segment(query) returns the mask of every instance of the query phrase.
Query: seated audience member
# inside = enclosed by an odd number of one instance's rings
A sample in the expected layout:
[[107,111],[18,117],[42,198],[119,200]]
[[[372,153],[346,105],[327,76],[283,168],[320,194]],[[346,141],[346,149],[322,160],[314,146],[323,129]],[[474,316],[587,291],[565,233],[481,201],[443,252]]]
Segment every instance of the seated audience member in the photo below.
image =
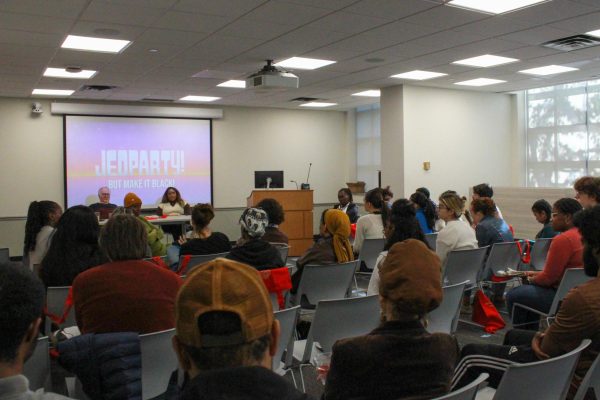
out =
[[437,333],[431,334],[426,331],[423,321],[428,313],[438,307],[442,300],[443,294],[440,279],[440,259],[419,240],[410,239],[392,245],[380,269],[379,297],[381,308],[382,324],[367,335],[339,340],[333,346],[331,363],[326,382],[324,394],[324,400],[350,399],[377,400],[416,399],[429,399],[449,392],[451,378],[459,353],[457,340],[448,334]]
[[151,250],[152,256],[162,256],[166,255],[166,246],[163,242],[164,233],[160,227],[152,224],[143,217],[140,216],[142,201],[135,193],[130,192],[125,195],[124,202],[124,207],[141,221],[146,231],[147,237],[147,242]]
[[62,214],[62,209],[56,202],[44,200],[42,201],[34,201],[30,203],[28,210],[25,228],[25,232],[23,256],[25,257],[24,264],[33,270],[34,265],[40,265],[49,247],[49,241]]
[[575,183],[574,188],[576,192],[575,198],[581,204],[583,208],[590,208],[600,203],[600,178],[588,176],[580,177]]
[[280,203],[273,199],[269,198],[261,200],[257,205],[257,208],[263,209],[267,214],[269,222],[265,230],[265,233],[262,238],[264,240],[271,243],[281,243],[288,244],[289,242],[287,235],[280,230],[279,226],[284,220],[284,210]]
[[[472,188],[473,193],[472,194],[472,200],[476,200],[482,198],[492,198],[494,193],[492,188],[488,183],[483,183],[477,185]],[[502,213],[496,203],[495,206],[498,218],[503,219]]]
[[143,259],[147,241],[146,231],[139,218],[129,215],[118,215],[110,218],[100,232],[100,246],[109,258],[110,262],[80,273],[75,279],[72,286],[76,320],[81,333],[137,332],[142,334],[174,328],[174,308],[176,295],[181,283],[180,276]]
[[296,261],[297,270],[292,277],[293,288],[291,289],[291,293],[295,294],[298,288],[304,267],[309,264],[320,265],[325,264],[344,263],[353,261],[354,257],[350,243],[348,239],[350,232],[350,222],[347,215],[341,210],[331,209],[327,209],[321,214],[320,233],[321,238]]
[[278,249],[266,241],[262,239],[268,224],[268,219],[267,214],[264,210],[256,208],[247,208],[241,216],[239,221],[241,228],[241,232],[242,238],[238,245],[232,248],[227,256],[230,259],[247,264],[259,270],[272,269],[286,266]]
[[413,204],[408,199],[399,199],[393,203],[390,214],[389,222],[385,230],[386,242],[384,246],[384,251],[381,252],[376,261],[375,266],[372,272],[367,291],[367,295],[375,295],[379,293],[379,281],[380,283],[379,269],[386,257],[390,248],[396,243],[404,241],[408,239],[414,239],[419,240],[427,245],[426,240],[416,216],[416,211]]
[[388,206],[390,209],[393,203],[392,198],[393,200],[394,195],[390,188],[390,186],[389,185],[382,189],[382,194],[384,202],[388,205]]
[[[507,366],[513,363],[524,363],[538,361],[568,353],[579,345],[583,339],[591,339],[593,343],[580,355],[567,399],[572,399],[587,370],[600,352],[600,280],[598,276],[598,268],[600,260],[600,206],[596,206],[575,215],[575,224],[579,229],[584,243],[583,260],[585,273],[593,279],[569,291],[562,303],[554,321],[544,332],[538,332],[522,330],[515,330],[508,332],[504,340],[504,345],[468,344],[461,351],[461,361],[456,369],[454,378],[455,388],[468,384],[482,372],[490,373],[488,381],[493,387],[497,386]],[[590,399],[595,397],[589,391]]]
[[[459,219],[474,228],[475,226],[471,214],[469,210],[467,198],[464,196],[459,196],[462,199],[463,203],[462,214],[460,218]],[[454,194],[458,196],[458,194],[456,191],[452,190],[448,190],[444,192],[443,192],[440,197],[449,194]]]
[[368,214],[360,217],[356,224],[356,233],[353,245],[354,253],[358,255],[365,239],[379,239],[384,237],[384,228],[387,222],[389,213],[389,208],[383,200],[382,189],[376,188],[366,192],[364,199],[364,207]]
[[104,186],[98,190],[98,194],[99,202],[91,204],[89,207],[93,212],[98,212],[101,219],[107,219],[110,213],[112,213],[117,206],[117,205],[110,203],[110,199],[111,193],[108,187]]
[[71,286],[73,281],[78,274],[90,268],[109,261],[98,245],[99,227],[97,219],[93,211],[87,206],[78,205],[70,208],[65,211],[58,223],[47,253],[41,264],[40,276],[46,287],[65,286]]
[[338,191],[338,199],[339,203],[333,206],[333,208],[341,210],[345,212],[348,216],[352,225],[357,222],[359,218],[359,212],[358,207],[353,201],[353,196],[351,191],[347,188],[343,188]]
[[430,192],[427,188],[423,187],[422,187],[415,189],[415,192],[419,192],[425,195],[428,201],[430,201],[433,207],[433,209],[435,213],[435,224],[433,230],[436,232],[442,229],[445,225],[444,221],[439,217],[438,212],[438,205],[432,200],[430,196]]
[[[158,208],[157,212],[159,216],[171,216],[190,215],[190,206],[186,201],[182,199],[180,192],[174,187],[168,187],[164,193]],[[164,232],[171,234],[175,243],[178,241],[182,234],[181,225],[177,224],[165,224],[162,228]]]
[[421,192],[415,192],[410,196],[410,200],[414,205],[416,209],[416,216],[422,229],[423,233],[428,234],[434,232],[436,216],[435,207],[431,201]]
[[[488,255],[493,244],[504,242],[514,242],[514,237],[509,227],[504,220],[500,218],[493,200],[489,198],[481,197],[471,202],[471,213],[473,220],[476,225],[475,232],[479,247],[489,246]],[[503,301],[503,296],[506,283],[498,283],[493,285],[493,292],[490,299],[495,302]],[[493,272],[490,267],[483,271],[482,278],[489,281],[492,278]]]
[[180,398],[184,400],[209,399],[214,400],[240,399],[283,399],[294,400],[309,399],[307,395],[300,392],[284,378],[271,371],[272,359],[277,350],[280,332],[279,322],[274,317],[269,295],[257,270],[240,263],[220,258],[202,265],[188,275],[178,295],[176,309],[176,333],[172,342],[181,367],[189,378]]
[[475,232],[470,225],[460,220],[464,207],[464,201],[457,194],[447,193],[439,197],[439,215],[441,219],[445,221],[445,227],[438,233],[436,241],[436,254],[438,255],[443,266],[449,252],[456,250],[461,250],[476,249],[478,244]]
[[168,250],[169,260],[171,264],[178,262],[180,255],[204,255],[228,252],[232,248],[229,239],[224,233],[212,231],[209,225],[215,215],[213,207],[209,204],[197,204],[192,209],[191,221],[193,229],[193,233],[192,238],[188,239],[184,237],[180,237],[178,245],[171,246]]
[[546,238],[551,238],[555,237],[558,233],[553,229],[552,224],[551,218],[552,210],[551,206],[545,199],[538,200],[533,204],[531,209],[537,222],[541,223],[544,227],[536,234],[535,239]]
[[34,392],[30,390],[28,380],[23,374],[24,364],[33,353],[36,346],[43,308],[45,301],[45,293],[43,285],[30,271],[24,269],[22,265],[15,263],[0,264],[0,333],[0,399],[7,400],[67,400],[68,398],[52,393],[44,393],[43,388]]
[[[564,198],[555,202],[552,211],[552,225],[554,230],[561,233],[553,239],[549,249],[543,271],[528,271],[525,285],[518,286],[507,292],[506,299],[509,313],[513,311],[513,304],[518,303],[545,312],[549,311],[558,287],[567,268],[580,268],[583,264],[583,249],[580,232],[574,225],[574,215],[582,209],[581,205],[574,199]],[[539,315],[527,311],[521,308],[516,308],[512,317],[512,321],[515,326],[529,322],[534,322],[525,327],[529,329],[538,329]]]

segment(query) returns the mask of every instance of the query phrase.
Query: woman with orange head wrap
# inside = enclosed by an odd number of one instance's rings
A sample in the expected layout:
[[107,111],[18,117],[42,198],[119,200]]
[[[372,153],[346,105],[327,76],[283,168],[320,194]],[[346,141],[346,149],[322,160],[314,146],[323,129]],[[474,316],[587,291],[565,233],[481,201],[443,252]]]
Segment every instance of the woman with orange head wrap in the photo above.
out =
[[343,263],[353,261],[354,257],[350,243],[348,239],[350,235],[350,220],[346,213],[341,210],[333,209],[327,209],[322,213],[320,229],[321,238],[298,259],[296,264],[298,269],[296,273],[292,276],[292,281],[293,287],[290,293],[296,293],[300,280],[304,266],[308,264],[324,264]]

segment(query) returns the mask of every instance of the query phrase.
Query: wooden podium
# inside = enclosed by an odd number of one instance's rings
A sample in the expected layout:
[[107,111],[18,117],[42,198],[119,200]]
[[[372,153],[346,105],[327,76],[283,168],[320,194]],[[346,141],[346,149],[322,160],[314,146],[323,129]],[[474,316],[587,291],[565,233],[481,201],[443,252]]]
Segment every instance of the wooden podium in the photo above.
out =
[[290,248],[289,253],[290,256],[300,256],[313,244],[313,190],[263,190],[259,189],[253,190],[247,200],[247,207],[255,207],[262,199],[271,198],[277,200],[283,207],[285,214],[284,222],[278,228],[288,236]]

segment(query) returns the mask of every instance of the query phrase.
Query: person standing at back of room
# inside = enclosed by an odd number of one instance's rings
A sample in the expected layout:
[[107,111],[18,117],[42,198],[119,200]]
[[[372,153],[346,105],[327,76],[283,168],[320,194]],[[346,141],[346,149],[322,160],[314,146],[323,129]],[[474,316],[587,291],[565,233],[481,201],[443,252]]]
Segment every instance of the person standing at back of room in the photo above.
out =
[[35,265],[40,265],[49,247],[49,241],[62,214],[62,208],[54,201],[43,200],[41,201],[33,201],[29,205],[25,227],[24,247],[23,252],[24,262],[32,271]]

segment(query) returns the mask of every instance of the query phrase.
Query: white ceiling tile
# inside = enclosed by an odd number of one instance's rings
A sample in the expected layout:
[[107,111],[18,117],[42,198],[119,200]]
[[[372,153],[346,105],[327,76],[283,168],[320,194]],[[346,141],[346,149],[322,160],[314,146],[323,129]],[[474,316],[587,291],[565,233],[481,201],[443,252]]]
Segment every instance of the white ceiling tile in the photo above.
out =
[[554,0],[542,3],[533,7],[529,7],[507,14],[506,18],[513,19],[536,25],[547,24],[565,19],[588,14],[597,11],[598,9],[585,4],[566,0]]
[[499,37],[500,39],[513,41],[529,45],[538,45],[548,41],[557,39],[571,35],[571,33],[548,26],[542,26],[505,35]]
[[132,41],[142,34],[145,28],[140,26],[132,25],[115,24],[97,21],[85,21],[79,20],[68,33],[70,34],[84,36],[99,37],[113,39],[119,39]]
[[[573,34],[584,33],[594,30],[600,29],[600,12],[596,12],[585,15],[572,18],[566,19],[550,24],[550,26]],[[597,2],[600,4],[600,1]]]
[[195,44],[204,39],[208,36],[208,33],[187,31],[170,29],[149,28],[136,38],[134,45],[137,43],[142,43],[149,47],[154,48],[158,45],[162,44],[171,45],[176,45],[179,47],[187,47]]
[[448,30],[420,38],[413,41],[411,43],[422,47],[426,47],[432,51],[439,51],[475,42],[482,41],[484,38],[478,35],[469,33],[453,31],[454,30]]
[[318,20],[307,25],[310,29],[342,32],[352,34],[356,34],[385,24],[390,23],[389,19],[382,18],[341,11],[331,14],[319,19]]
[[10,12],[53,17],[76,18],[85,8],[89,1],[87,0],[69,0],[53,1],[51,5],[50,5],[48,0],[4,0],[0,2],[0,12]]
[[122,2],[107,2],[100,0],[93,0],[81,16],[81,19],[85,21],[94,21],[110,23],[144,26],[151,26],[160,16],[164,14],[165,10],[159,8],[143,7],[137,7],[132,5],[128,5]]
[[75,20],[71,19],[20,14],[12,13],[0,13],[0,26],[3,29],[24,30],[33,32],[65,34],[69,31]]
[[94,0],[94,1],[111,5],[118,3],[118,4],[133,10],[141,8],[151,8],[166,9],[170,8],[176,4],[178,0],[117,0],[119,1],[111,0]]
[[498,15],[492,17],[466,24],[456,27],[455,30],[473,33],[490,37],[494,37],[529,28],[531,26],[523,21],[513,20]]
[[438,6],[430,2],[419,0],[404,0],[400,1],[378,0],[363,0],[355,4],[348,7],[343,11],[353,12],[358,14],[383,18],[393,20],[402,18],[433,8]]
[[285,21],[286,24],[293,26],[299,26],[310,22],[317,18],[322,17],[332,12],[331,10],[291,3],[272,2],[268,2],[245,15],[251,20],[268,22],[277,21]]
[[285,21],[279,23],[274,22],[267,24],[261,23],[251,19],[248,17],[242,17],[229,24],[220,30],[219,34],[235,36],[256,38],[265,40],[269,39],[273,39],[291,31],[295,28],[284,23]]
[[0,43],[16,44],[23,45],[31,45],[58,48],[62,42],[64,38],[63,34],[53,33],[47,33],[31,32],[19,30],[12,30],[0,29]]
[[246,13],[259,6],[268,2],[268,0],[196,0],[181,0],[174,6],[174,10],[207,14],[231,17],[237,17]]
[[189,31],[211,33],[223,27],[231,21],[231,17],[227,17],[204,14],[190,13],[173,11],[169,11],[160,17],[153,25],[153,27]]
[[452,29],[463,25],[490,18],[489,15],[454,7],[442,6],[437,6],[424,12],[419,13],[410,17],[404,18],[402,21],[419,25],[434,27],[439,30]]
[[58,49],[49,63],[54,67],[65,67],[71,65],[78,66],[89,69],[93,66],[107,65],[115,59],[115,55],[104,53],[89,52],[68,50],[69,49]]

